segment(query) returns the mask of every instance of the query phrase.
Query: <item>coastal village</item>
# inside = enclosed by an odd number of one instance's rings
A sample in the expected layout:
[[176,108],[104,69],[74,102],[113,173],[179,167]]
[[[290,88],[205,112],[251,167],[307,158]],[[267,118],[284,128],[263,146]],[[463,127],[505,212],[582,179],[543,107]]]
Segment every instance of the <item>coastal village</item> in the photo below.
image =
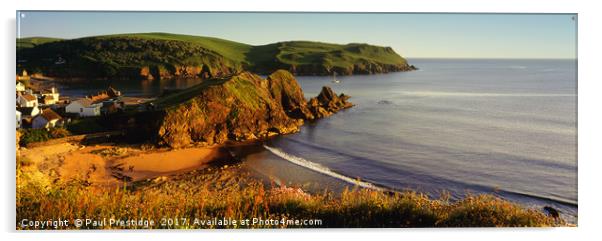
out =
[[82,118],[94,117],[122,111],[125,106],[121,92],[109,86],[106,90],[101,91],[95,94],[86,96],[82,98],[72,99],[68,96],[62,96],[56,87],[42,84],[32,85],[31,83],[35,78],[29,75],[24,69],[21,74],[16,76],[16,129],[49,129],[57,127],[66,127],[71,121]]

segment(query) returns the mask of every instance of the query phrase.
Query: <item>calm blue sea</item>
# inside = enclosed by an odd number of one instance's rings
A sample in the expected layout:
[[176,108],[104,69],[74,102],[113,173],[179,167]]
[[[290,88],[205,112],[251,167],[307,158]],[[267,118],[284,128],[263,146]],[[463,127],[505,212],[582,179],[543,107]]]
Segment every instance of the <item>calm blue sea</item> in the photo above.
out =
[[565,218],[575,222],[577,213],[577,97],[576,60],[567,60],[414,59],[409,62],[420,68],[418,71],[377,75],[340,77],[341,83],[333,84],[330,77],[297,77],[307,98],[317,95],[323,85],[331,86],[336,92],[350,95],[355,107],[303,127],[300,133],[276,138],[265,145],[277,149],[277,153],[264,151],[249,156],[247,165],[251,169],[284,183],[337,189],[345,181],[284,160],[290,157],[321,165],[333,172],[388,188],[418,190],[437,198],[443,191],[449,191],[455,199],[470,193],[492,193],[531,207],[553,206],[561,210]]

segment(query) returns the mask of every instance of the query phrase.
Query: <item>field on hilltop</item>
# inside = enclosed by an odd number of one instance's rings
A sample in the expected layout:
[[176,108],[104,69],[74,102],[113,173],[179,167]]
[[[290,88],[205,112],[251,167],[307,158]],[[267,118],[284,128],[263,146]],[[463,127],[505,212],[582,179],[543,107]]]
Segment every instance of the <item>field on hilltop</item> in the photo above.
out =
[[37,37],[30,37],[28,38],[23,38],[17,39],[16,44],[17,50],[21,49],[30,48],[46,43],[58,41],[63,40],[58,38]]
[[255,46],[218,38],[164,33],[137,33],[97,36],[66,40],[47,38],[23,38],[17,40],[18,71],[25,69],[31,72],[53,77],[76,78],[156,79],[178,77],[197,77],[206,78],[230,75],[244,70],[263,74],[272,72],[278,69],[285,69],[297,75],[329,75],[335,73],[342,75],[383,73],[412,70],[413,66],[408,65],[406,60],[389,47],[383,47],[366,44],[354,43],[344,45],[309,41],[291,41]]

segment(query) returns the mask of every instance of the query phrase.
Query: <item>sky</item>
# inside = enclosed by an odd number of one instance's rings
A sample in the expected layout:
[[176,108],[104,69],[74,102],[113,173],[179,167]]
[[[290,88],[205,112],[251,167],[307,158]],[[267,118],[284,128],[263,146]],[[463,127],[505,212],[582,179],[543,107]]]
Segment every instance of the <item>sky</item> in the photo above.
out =
[[66,38],[70,39],[89,36],[123,33],[162,32],[216,37],[254,45],[260,45],[283,41],[306,40],[344,44],[349,43],[365,43],[382,46],[388,46],[404,57],[413,58],[576,58],[577,27],[575,14],[474,14],[382,13],[250,13],[166,12],[62,12],[22,11],[17,13],[17,37],[31,37],[36,36]]

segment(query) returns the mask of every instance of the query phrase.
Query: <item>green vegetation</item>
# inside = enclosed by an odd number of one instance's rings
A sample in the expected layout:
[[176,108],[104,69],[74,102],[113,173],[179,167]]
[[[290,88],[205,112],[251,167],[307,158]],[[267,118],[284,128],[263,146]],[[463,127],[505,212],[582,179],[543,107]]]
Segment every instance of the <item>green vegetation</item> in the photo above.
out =
[[366,73],[379,72],[389,72],[386,70],[371,70],[369,66],[378,66],[382,67],[391,66],[407,66],[406,60],[400,56],[390,47],[379,47],[366,44],[359,44],[355,43],[343,45],[317,42],[303,41],[291,41],[289,42],[283,42],[261,46],[254,48],[250,51],[249,56],[253,61],[254,67],[260,72],[270,72],[278,68],[291,69],[295,72],[310,74],[330,73],[334,71],[340,74]]
[[71,134],[66,129],[59,127],[48,129],[24,129],[20,130],[21,134],[20,141],[20,146],[25,146],[30,143],[46,141],[52,139],[65,137]]
[[58,41],[63,40],[61,39],[56,38],[40,37],[30,37],[28,38],[23,38],[17,39],[16,45],[17,49],[17,50],[27,48],[32,48],[39,45],[46,43]]
[[261,103],[265,103],[271,100],[267,92],[262,93],[261,89],[257,88],[257,84],[253,82],[250,78],[244,78],[251,76],[238,75],[233,77],[228,81],[224,85],[225,89],[243,105],[253,110],[257,110],[261,107]]
[[[156,99],[152,102],[156,107],[165,108],[186,103],[193,99],[193,98],[201,96],[210,87],[215,86],[223,89],[227,93],[222,93],[223,96],[230,94],[244,106],[252,108],[258,108],[259,103],[268,101],[268,92],[260,93],[256,83],[258,76],[245,73],[241,73],[236,75],[222,78],[215,78],[204,81],[196,85]],[[216,99],[211,99],[216,101]]]
[[285,70],[278,70],[265,79],[255,74],[246,71],[224,78],[208,79],[195,86],[160,97],[154,100],[148,107],[156,112],[156,122],[143,121],[157,125],[149,126],[149,133],[157,133],[156,138],[159,144],[177,148],[186,146],[193,143],[211,145],[228,141],[245,141],[263,138],[273,135],[286,134],[297,132],[305,120],[313,120],[330,115],[353,105],[347,101],[348,96],[338,97],[329,87],[324,87],[319,98],[315,98],[308,103],[299,85],[292,74]]
[[[216,218],[245,219],[259,218],[264,219],[319,219],[323,224],[319,226],[305,226],[307,228],[343,227],[505,227],[559,226],[565,224],[560,220],[555,220],[538,211],[525,209],[513,203],[488,195],[470,196],[458,202],[451,202],[441,199],[431,199],[419,193],[407,192],[390,195],[377,191],[358,189],[346,190],[339,195],[329,192],[310,195],[297,188],[270,187],[250,177],[237,166],[225,167],[214,170],[203,170],[168,178],[163,177],[119,187],[107,188],[91,186],[84,180],[75,180],[67,182],[53,182],[31,172],[19,175],[17,194],[17,219],[44,220],[61,218],[66,219],[80,217],[95,219],[105,217],[120,219],[150,218],[158,222],[164,217],[185,218],[191,222],[196,218],[203,220]],[[246,226],[200,226],[178,225],[170,228],[272,228],[281,227],[296,228],[304,226],[286,225],[270,226],[266,225]],[[168,228],[157,226],[155,228]]]
[[51,137],[54,138],[61,138],[66,137],[72,134],[66,129],[61,127],[55,127],[57,128],[52,128],[48,130]]
[[196,85],[185,89],[154,100],[152,103],[158,107],[166,108],[175,105],[184,103],[199,95],[210,86],[219,85],[224,83],[228,78],[217,78],[215,79],[207,80],[200,83]]
[[107,131],[107,128],[106,128],[99,124],[100,118],[101,117],[88,117],[86,118],[81,118],[73,119],[67,126],[67,130],[72,133],[75,134],[88,134],[98,132]]
[[217,38],[163,33],[139,33],[98,36],[67,40],[44,38],[35,38],[19,39],[17,48],[18,70],[24,69],[49,76],[64,77],[83,77],[137,79],[144,78],[201,77],[225,76],[245,70],[261,73],[269,73],[279,69],[286,69],[301,75],[326,75],[336,72],[340,74],[364,74],[411,70],[406,61],[389,47],[382,47],[365,44],[350,44],[344,45],[304,41],[283,42],[259,46],[254,46]]
[[[279,106],[275,103],[266,87],[268,83],[257,75],[246,72],[223,78],[208,79],[195,86],[166,95],[157,99],[152,102],[155,109],[164,114],[161,119],[151,132],[158,133],[159,144],[174,147],[182,147],[194,142],[202,142],[206,144],[221,143],[229,139],[240,140],[255,137],[258,129],[263,130],[262,135],[267,130],[269,121],[280,121],[281,119],[275,117],[279,114],[285,115]],[[274,117],[267,118],[270,114]],[[267,113],[269,109],[272,113]]]
[[[241,68],[240,64],[194,42],[150,38],[144,34],[141,38],[135,35],[127,36],[101,36],[51,42],[31,48],[19,49],[17,55],[20,61],[17,69],[30,69],[48,76],[75,77],[90,77],[147,78],[151,76],[158,78],[189,74],[193,75],[200,74],[203,69],[212,70],[211,75],[226,72],[231,72]],[[196,68],[186,70],[185,66],[191,66]]]
[[245,62],[245,54],[250,50],[252,46],[245,44],[222,39],[210,37],[186,35],[163,33],[140,33],[138,34],[121,34],[104,36],[107,38],[118,37],[132,37],[150,40],[159,40],[176,41],[192,43],[219,54],[231,60],[238,62]]

